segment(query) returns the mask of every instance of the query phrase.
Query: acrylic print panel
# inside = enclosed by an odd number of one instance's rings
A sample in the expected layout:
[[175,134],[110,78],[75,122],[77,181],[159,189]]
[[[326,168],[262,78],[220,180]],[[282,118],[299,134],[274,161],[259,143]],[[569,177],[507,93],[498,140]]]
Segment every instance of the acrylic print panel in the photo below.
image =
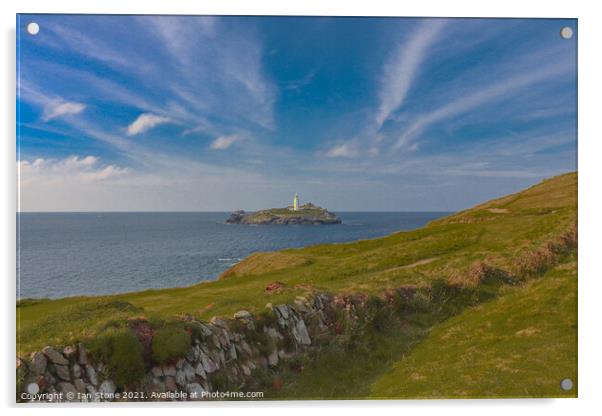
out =
[[367,399],[577,397],[577,244],[576,87],[577,21],[573,19],[498,19],[61,15],[18,15],[17,19],[17,113],[19,186],[17,297],[17,402],[106,401]]

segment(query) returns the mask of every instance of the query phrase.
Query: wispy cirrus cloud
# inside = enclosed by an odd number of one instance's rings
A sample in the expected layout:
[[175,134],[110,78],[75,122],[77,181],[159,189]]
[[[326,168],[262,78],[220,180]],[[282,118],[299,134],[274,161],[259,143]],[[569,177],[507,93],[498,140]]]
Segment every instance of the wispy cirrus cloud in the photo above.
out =
[[170,118],[149,113],[144,113],[139,115],[136,120],[129,125],[126,130],[128,136],[138,135],[147,131],[153,128],[162,124],[168,123],[172,121]]
[[60,117],[79,114],[85,110],[87,106],[86,104],[74,101],[70,101],[60,96],[56,95],[51,96],[43,92],[38,88],[25,81],[20,81],[20,98],[42,108],[42,121],[46,122]]
[[224,150],[230,148],[233,144],[242,140],[242,137],[238,135],[230,135],[226,136],[221,136],[215,139],[210,145],[211,149],[218,150]]
[[415,149],[418,143],[412,143],[420,133],[432,125],[446,119],[472,110],[476,108],[511,96],[518,91],[533,85],[558,76],[569,71],[572,66],[572,62],[565,62],[561,62],[532,69],[528,72],[519,72],[482,86],[467,86],[463,94],[459,94],[456,98],[433,110],[420,115],[409,125],[393,145],[392,150],[398,150],[405,146],[411,149]]
[[399,43],[389,57],[384,65],[379,95],[379,106],[375,116],[376,132],[380,129],[385,121],[402,105],[409,91],[419,76],[421,66],[428,55],[429,49],[437,40],[446,23],[446,19],[427,19],[418,25],[409,38],[404,42]]
[[251,130],[257,128],[270,130],[274,128],[273,106],[276,99],[276,87],[266,74],[263,62],[263,46],[250,26],[241,32],[241,28],[227,26],[215,17],[199,16],[194,18],[175,16],[145,17],[135,19],[146,31],[159,40],[159,46],[174,63],[169,65],[173,75],[170,84],[170,91],[176,99],[205,118],[211,117],[216,127],[234,125]]
[[53,120],[52,119],[68,115],[73,115],[78,114],[85,110],[86,105],[82,103],[65,101],[59,100],[55,100],[48,102],[44,107],[42,119],[45,121]]
[[348,141],[336,145],[328,149],[324,154],[327,158],[353,158],[359,156],[360,152],[356,143]]

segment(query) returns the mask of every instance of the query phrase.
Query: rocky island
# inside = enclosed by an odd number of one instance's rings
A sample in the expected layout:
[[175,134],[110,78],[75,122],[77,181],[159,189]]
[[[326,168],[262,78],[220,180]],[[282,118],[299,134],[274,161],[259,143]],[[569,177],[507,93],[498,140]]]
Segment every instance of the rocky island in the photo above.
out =
[[239,210],[232,213],[226,221],[229,224],[255,224],[260,225],[269,224],[278,225],[301,224],[319,225],[332,224],[341,224],[341,219],[326,209],[315,205],[311,203],[307,203],[303,205],[299,205],[299,199],[297,193],[295,195],[292,206],[283,208],[272,208],[248,213],[243,210]]

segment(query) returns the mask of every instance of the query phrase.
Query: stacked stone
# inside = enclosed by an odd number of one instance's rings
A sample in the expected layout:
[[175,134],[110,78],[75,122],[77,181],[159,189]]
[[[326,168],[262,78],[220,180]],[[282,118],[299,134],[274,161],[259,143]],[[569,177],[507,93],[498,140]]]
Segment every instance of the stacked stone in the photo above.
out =
[[80,344],[76,346],[66,346],[61,351],[49,346],[44,347],[41,351],[35,352],[31,355],[27,373],[23,382],[24,392],[33,395],[41,393],[48,393],[49,400],[58,401],[93,401],[100,400],[99,397],[106,397],[108,401],[117,388],[111,379],[104,377],[104,366],[100,363],[95,366],[89,361],[84,345]]
[[[191,348],[187,354],[171,363],[153,366],[144,383],[145,394],[144,399],[152,400],[153,395],[161,401],[167,392],[187,392],[187,399],[203,399],[205,392],[216,391],[211,383],[212,373],[221,372],[231,386],[243,386],[252,376],[253,370],[260,368],[275,372],[280,360],[287,360],[312,347],[312,337],[331,334],[326,316],[326,308],[334,306],[333,299],[326,295],[318,294],[311,297],[297,297],[293,304],[266,305],[275,315],[275,324],[261,326],[265,339],[269,340],[269,350],[262,352],[245,338],[250,331],[259,331],[259,326],[251,313],[243,310],[235,313],[231,322],[215,317],[208,323],[194,322],[201,330],[201,338],[193,337]],[[103,363],[91,364],[83,344],[65,347],[61,352],[49,346],[38,352],[33,353],[28,364],[28,374],[23,389],[30,393],[45,392],[49,393],[62,392],[72,401],[111,400],[110,396],[116,391],[116,386],[105,374]],[[289,352],[278,346],[285,337],[294,340],[294,348]],[[99,399],[97,393],[103,393]]]

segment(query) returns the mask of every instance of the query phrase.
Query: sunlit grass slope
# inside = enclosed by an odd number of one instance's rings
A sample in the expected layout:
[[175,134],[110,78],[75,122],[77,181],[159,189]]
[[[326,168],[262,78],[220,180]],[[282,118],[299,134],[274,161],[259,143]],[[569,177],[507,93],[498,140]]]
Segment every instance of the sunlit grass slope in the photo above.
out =
[[[267,399],[363,399],[525,397],[577,397],[577,279],[575,253],[574,251],[552,269],[517,286],[502,285],[497,290],[494,285],[485,290],[493,295],[493,299],[465,309],[452,317],[431,312],[426,316],[410,312],[403,313],[400,318],[391,315],[386,327],[377,330],[371,326],[366,327],[361,337],[350,344],[332,342],[316,356],[307,355],[289,371],[284,373],[284,382],[279,389],[267,389]],[[571,391],[563,391],[560,387],[560,380],[570,378],[575,384]]]
[[[574,260],[556,267],[540,278],[532,280],[524,286],[510,288],[496,300],[474,307],[434,327],[427,337],[372,384],[369,397],[373,398],[502,397],[577,397],[577,268]],[[570,378],[575,384],[572,390],[564,391],[559,387],[563,378]]]
[[[280,255],[253,256],[236,266],[236,270],[226,278],[185,288],[154,290],[101,297],[77,297],[53,300],[23,301],[17,308],[19,354],[23,354],[48,344],[62,344],[79,340],[98,331],[106,322],[138,316],[172,317],[183,314],[205,319],[215,315],[229,315],[241,308],[260,312],[268,302],[281,303],[292,301],[296,296],[312,291],[381,293],[384,289],[404,285],[428,286],[433,280],[465,272],[474,261],[487,259],[489,263],[506,268],[519,253],[565,231],[576,219],[577,173],[570,173],[547,180],[521,192],[489,202],[432,223],[421,229],[393,234],[387,237],[341,244],[324,244],[298,249],[282,250]],[[281,282],[284,290],[269,294],[265,289],[268,283]]]

